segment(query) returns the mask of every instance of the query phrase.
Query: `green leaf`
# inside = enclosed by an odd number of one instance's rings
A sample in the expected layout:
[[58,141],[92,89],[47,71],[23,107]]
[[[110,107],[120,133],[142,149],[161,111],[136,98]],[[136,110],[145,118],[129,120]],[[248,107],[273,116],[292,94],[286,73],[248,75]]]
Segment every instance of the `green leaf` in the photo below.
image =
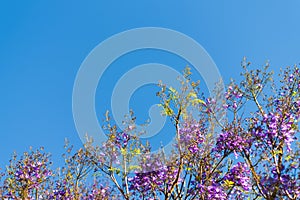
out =
[[122,155],[126,155],[126,151],[127,152],[125,148],[121,148],[121,153]]
[[282,149],[280,150],[276,150],[274,151],[274,155],[282,154],[283,153]]
[[205,102],[203,100],[199,99],[194,99],[190,102],[192,102],[192,105],[201,104],[205,104]]
[[171,108],[167,108],[166,111],[166,115],[171,116],[172,116],[174,112]]
[[177,92],[173,87],[169,87],[169,90],[173,93],[177,93]]
[[134,149],[134,154],[137,155],[141,154],[141,153],[140,149]]
[[120,169],[112,167],[113,168],[108,169],[108,171],[111,171],[116,173],[117,174],[121,173],[120,172]]
[[129,171],[136,170],[136,169],[141,170],[141,167],[137,165],[131,165],[133,166],[129,166]]
[[224,185],[228,187],[232,187],[234,184],[234,182],[233,181],[225,180],[224,183]]
[[289,161],[292,157],[289,155],[284,159],[287,161]]
[[197,97],[196,93],[192,91],[193,92],[190,92],[187,96],[188,98],[193,97],[193,98],[197,98]]

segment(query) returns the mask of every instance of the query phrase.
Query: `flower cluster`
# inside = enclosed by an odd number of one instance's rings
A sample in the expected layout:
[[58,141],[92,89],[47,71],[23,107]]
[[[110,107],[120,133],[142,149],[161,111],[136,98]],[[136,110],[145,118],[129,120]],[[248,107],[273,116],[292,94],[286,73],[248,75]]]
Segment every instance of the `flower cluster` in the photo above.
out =
[[106,187],[102,185],[101,185],[97,187],[97,186],[95,183],[92,187],[92,189],[90,193],[85,199],[88,200],[101,199],[106,200],[104,199],[109,199],[110,193],[110,191],[107,185]]
[[185,121],[182,125],[179,130],[180,142],[181,146],[186,148],[190,153],[196,153],[200,151],[200,146],[204,141],[205,127],[204,129],[203,124],[201,124],[193,120],[189,121]]
[[295,129],[294,131],[295,124],[295,120],[293,116],[287,113],[286,112],[284,117],[281,113],[276,113],[270,112],[269,114],[265,114],[262,121],[258,121],[258,119],[255,123],[255,127],[252,131],[254,136],[261,141],[265,141],[264,142],[271,147],[271,146],[275,144],[279,141],[284,141],[287,147],[287,151],[291,151],[291,143],[296,139],[295,136]]
[[43,192],[42,190],[39,195],[37,191],[38,191],[44,187],[46,182],[53,174],[52,170],[48,168],[51,163],[49,160],[49,155],[42,153],[42,147],[41,150],[37,150],[36,152],[32,151],[29,153],[25,153],[18,161],[16,154],[11,161],[11,163],[7,170],[8,174],[7,178],[5,180],[6,187],[7,193],[4,197],[11,198],[17,198],[21,195],[25,195],[28,198],[33,198],[34,194],[40,196]]
[[205,185],[198,183],[198,184],[194,186],[194,188],[189,191],[190,193],[191,194],[195,196],[198,195],[203,199],[221,200],[226,200],[227,198],[227,194],[225,190],[222,186],[222,185],[213,181],[209,185]]
[[162,155],[160,154],[156,155],[151,155],[153,156],[148,155],[144,156],[143,160],[141,164],[141,170],[136,170],[134,176],[129,178],[130,184],[130,190],[132,191],[133,195],[144,194],[150,193],[156,190],[160,190],[163,186],[169,188],[175,179],[178,171],[178,168],[167,164],[163,162],[160,157]]
[[167,179],[167,171],[168,171],[167,167],[164,167],[160,170],[149,172],[145,172],[140,173],[138,172],[132,177],[128,179],[130,182],[130,189],[133,193],[134,196],[137,192],[142,194],[146,194],[152,191],[154,191],[163,185],[165,180]]
[[220,186],[216,185],[211,185],[213,186],[208,186],[206,190],[207,192],[207,197],[208,199],[221,200],[225,200],[227,195],[226,194],[225,192]]
[[242,132],[238,132],[233,130],[227,130],[229,131],[224,131],[221,133],[220,134],[218,138],[215,146],[213,150],[217,152],[227,151],[226,152],[226,153],[230,152],[234,152],[234,153],[236,157],[238,156],[238,152],[240,152],[244,150],[248,150],[248,149],[250,146],[250,141],[248,138],[242,137],[246,135],[242,130]]
[[237,86],[230,85],[228,88],[228,90],[225,94],[225,98],[227,99],[236,98],[241,98],[243,95],[240,91]]
[[85,200],[104,199],[102,200],[114,199],[115,196],[111,194],[112,190],[107,186],[100,184],[95,179],[94,184],[90,185],[81,185],[76,189],[78,194],[75,194],[74,190],[68,181],[65,180],[61,182],[62,183],[57,182],[54,189],[48,193],[47,197],[48,199],[53,200],[58,200],[56,199],[65,200],[73,200],[80,199]]
[[15,177],[16,181],[21,182],[25,182],[29,184],[30,186],[30,188],[37,188],[40,182],[41,183],[42,182],[50,176],[52,175],[52,172],[47,169],[43,169],[43,163],[39,161],[38,161],[35,163],[29,163],[29,160],[25,160],[24,163],[24,165],[19,168],[15,174]]
[[70,188],[66,180],[65,179],[62,183],[58,182],[55,187],[50,194],[49,199],[53,200],[58,199],[67,200],[71,200],[75,197],[71,190],[71,186]]
[[127,146],[130,139],[130,135],[125,132],[119,132],[121,133],[117,133],[115,143],[119,148],[125,148]]
[[250,176],[250,171],[245,163],[238,162],[237,164],[232,167],[230,171],[224,178],[225,182],[233,183],[235,187],[236,186],[241,187],[243,190],[248,191],[249,191],[251,187]]
[[238,86],[232,83],[228,88],[227,92],[225,92],[225,98],[227,101],[227,103],[223,105],[224,108],[229,109],[237,109],[237,108],[241,101],[243,96],[243,93],[239,90]]

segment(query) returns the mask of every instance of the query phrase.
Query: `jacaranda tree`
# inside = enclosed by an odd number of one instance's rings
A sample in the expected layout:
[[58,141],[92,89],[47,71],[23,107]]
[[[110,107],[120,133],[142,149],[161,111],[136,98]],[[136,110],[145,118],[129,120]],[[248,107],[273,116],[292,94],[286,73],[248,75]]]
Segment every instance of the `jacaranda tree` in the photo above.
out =
[[232,80],[224,89],[221,84],[217,84],[213,96],[207,97],[202,93],[198,82],[192,82],[190,68],[185,68],[183,78],[179,80],[181,84],[181,89],[175,89],[160,83],[160,89],[157,95],[161,100],[160,105],[164,114],[169,118],[174,126],[174,133],[163,133],[174,139],[173,149],[166,154],[164,147],[154,152],[150,143],[143,141],[140,137],[144,132],[136,128],[136,119],[132,111],[124,119],[124,129],[114,125],[107,111],[104,127],[107,132],[107,140],[102,144],[94,144],[92,138],[87,137],[87,141],[81,149],[74,151],[71,145],[66,142],[65,165],[56,170],[52,170],[50,156],[41,149],[24,153],[21,157],[14,155],[6,169],[1,175],[2,179],[2,184],[0,188],[1,199],[63,199],[67,200],[88,199],[171,199],[186,200],[199,199],[204,200],[211,199],[215,200],[236,199],[265,199],[269,200],[282,199],[300,200],[300,145],[299,141],[300,93],[300,72],[297,66],[289,67],[282,71],[280,75],[275,77],[269,70],[268,64],[261,69],[251,70],[250,63],[243,59],[242,65],[243,69],[242,80],[238,82]]

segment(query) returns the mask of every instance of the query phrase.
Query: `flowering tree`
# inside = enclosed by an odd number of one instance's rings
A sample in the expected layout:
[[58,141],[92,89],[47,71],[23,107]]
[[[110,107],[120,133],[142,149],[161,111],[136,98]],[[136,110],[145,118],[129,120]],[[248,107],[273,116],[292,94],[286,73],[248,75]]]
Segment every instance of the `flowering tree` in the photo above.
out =
[[69,144],[66,144],[65,165],[55,172],[50,166],[49,155],[44,153],[40,150],[24,154],[19,160],[14,156],[6,171],[2,175],[1,198],[12,199],[162,199],[213,199],[217,200],[228,199],[300,199],[300,173],[299,166],[300,160],[299,135],[300,99],[300,72],[297,66],[282,71],[278,81],[273,79],[273,73],[269,72],[268,64],[262,69],[250,70],[250,64],[245,59],[242,64],[244,70],[242,74],[243,80],[239,83],[231,81],[224,91],[220,86],[216,88],[214,96],[206,98],[200,91],[198,82],[192,82],[189,67],[184,70],[184,79],[180,80],[182,86],[179,90],[159,84],[161,89],[157,94],[161,100],[160,105],[163,109],[163,114],[169,117],[174,126],[174,141],[173,149],[171,154],[166,153],[163,148],[156,152],[152,151],[151,144],[143,142],[139,136],[144,133],[136,129],[135,117],[132,111],[125,119],[123,130],[112,124],[108,112],[106,118],[107,141],[102,144],[93,144],[92,138],[87,138],[87,142],[84,147],[74,152]]
[[26,199],[32,198],[36,199],[44,197],[47,195],[47,191],[45,190],[49,185],[49,180],[52,175],[52,170],[48,168],[51,163],[49,160],[49,155],[42,152],[43,150],[42,148],[36,151],[25,152],[21,158],[17,161],[17,155],[14,155],[12,159],[10,160],[10,164],[7,168],[6,174],[6,178],[2,187],[2,192],[4,192],[6,198],[17,199],[21,198]]

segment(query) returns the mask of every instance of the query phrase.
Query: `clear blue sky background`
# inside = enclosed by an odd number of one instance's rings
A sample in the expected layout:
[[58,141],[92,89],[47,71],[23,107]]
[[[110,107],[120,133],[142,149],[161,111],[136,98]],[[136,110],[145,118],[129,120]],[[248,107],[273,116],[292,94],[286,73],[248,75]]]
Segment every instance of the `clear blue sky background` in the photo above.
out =
[[[296,0],[284,1],[275,0],[255,1],[202,1],[198,0],[180,1],[169,0],[133,1],[104,1],[100,0],[78,1],[22,1],[2,0],[0,4],[0,131],[0,167],[3,168],[8,161],[13,151],[22,152],[30,146],[38,147],[43,146],[57,159],[63,150],[64,138],[68,138],[78,148],[81,144],[75,128],[72,115],[72,91],[75,78],[82,61],[97,44],[114,34],[133,28],[151,26],[170,28],[186,34],[193,38],[207,50],[217,65],[225,81],[229,81],[230,77],[238,78],[240,71],[240,61],[244,55],[259,68],[269,59],[274,70],[300,62],[300,1]],[[171,65],[178,70],[182,69],[187,63],[173,56],[157,52],[141,53],[131,54],[126,58],[120,60],[118,64],[128,66],[151,62],[157,62]],[[115,64],[107,72],[102,82],[106,84],[98,87],[107,88],[105,95],[97,93],[96,103],[99,120],[106,109],[109,109],[109,93],[114,84],[113,77],[124,70]],[[135,94],[136,100],[131,100],[142,120],[147,117],[143,109],[158,99],[152,98],[144,105],[138,103],[145,98],[140,91]],[[154,92],[154,88],[144,87],[143,94],[149,88],[149,94]]]

